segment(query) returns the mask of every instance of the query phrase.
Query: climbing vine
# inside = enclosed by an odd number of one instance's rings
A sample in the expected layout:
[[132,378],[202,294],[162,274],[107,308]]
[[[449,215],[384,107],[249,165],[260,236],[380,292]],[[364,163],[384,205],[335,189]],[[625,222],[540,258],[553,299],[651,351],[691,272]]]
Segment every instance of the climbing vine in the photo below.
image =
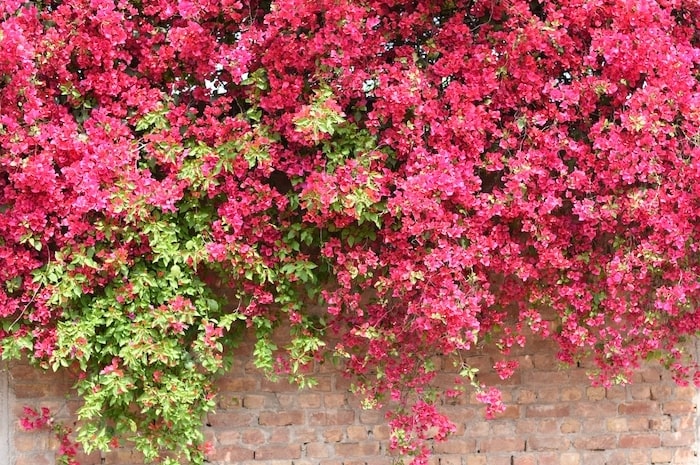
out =
[[[130,441],[150,462],[200,464],[205,456],[200,418],[214,407],[214,378],[229,369],[240,332],[255,332],[255,364],[271,376],[286,376],[303,386],[314,385],[304,368],[327,355],[341,360],[365,406],[391,405],[392,445],[423,463],[427,436],[443,440],[455,427],[439,410],[438,393],[431,388],[434,354],[459,360],[478,344],[493,344],[503,353],[493,368],[505,379],[518,368],[508,351],[534,337],[555,337],[563,363],[592,358],[594,382],[624,382],[642,359],[657,359],[682,381],[699,381],[695,363],[682,352],[683,342],[699,330],[700,264],[698,260],[700,181],[700,6],[692,0],[377,1],[99,0],[32,1],[6,0],[0,4],[0,321],[0,352],[3,358],[26,357],[42,369],[79,371],[76,391],[83,398],[77,440],[87,452]],[[504,408],[498,390],[480,383],[476,369],[458,362],[460,374],[492,416]],[[277,346],[270,335],[279,327],[288,331],[289,345]],[[31,427],[47,423],[45,412],[29,412]]]

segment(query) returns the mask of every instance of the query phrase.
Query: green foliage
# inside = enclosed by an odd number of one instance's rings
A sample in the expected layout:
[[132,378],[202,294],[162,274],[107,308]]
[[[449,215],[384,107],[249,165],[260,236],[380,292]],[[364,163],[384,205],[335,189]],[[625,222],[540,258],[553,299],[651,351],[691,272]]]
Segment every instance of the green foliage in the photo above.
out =
[[89,273],[103,269],[109,262],[101,252],[108,252],[109,243],[99,242],[87,249],[66,249],[56,254],[56,260],[37,271],[36,276],[52,290],[48,304],[63,308],[62,318],[56,328],[56,346],[50,359],[53,370],[75,364],[88,375],[78,381],[75,388],[85,401],[77,414],[82,423],[78,438],[88,452],[94,449],[107,450],[114,436],[132,441],[148,460],[156,460],[163,449],[195,462],[202,462],[196,448],[204,441],[200,430],[202,416],[213,408],[212,377],[225,368],[224,349],[232,344],[231,336],[234,323],[245,318],[242,314],[224,312],[224,302],[207,287],[197,273],[205,255],[203,238],[210,220],[206,213],[188,208],[186,200],[177,214],[153,214],[154,220],[135,227],[110,228],[110,234],[131,245],[148,244],[150,257],[137,257],[130,263],[113,262],[112,273],[99,288],[86,289]]

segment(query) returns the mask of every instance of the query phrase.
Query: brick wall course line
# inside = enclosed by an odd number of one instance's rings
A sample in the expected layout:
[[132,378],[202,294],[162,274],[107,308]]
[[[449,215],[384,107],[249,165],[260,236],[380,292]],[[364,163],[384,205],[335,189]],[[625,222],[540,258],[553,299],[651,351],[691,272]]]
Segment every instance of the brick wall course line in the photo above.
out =
[[[698,390],[693,387],[678,387],[656,367],[645,368],[634,377],[636,383],[626,387],[591,387],[585,375],[586,368],[559,369],[540,354],[522,353],[518,356],[525,360],[535,360],[521,371],[518,383],[500,385],[508,405],[505,413],[490,421],[483,419],[484,409],[469,392],[460,398],[445,400],[440,408],[456,423],[457,433],[449,442],[432,444],[433,455],[427,465],[698,465]],[[247,355],[243,352],[236,363],[241,370],[219,380],[218,411],[207,416],[205,435],[212,443],[214,452],[208,457],[210,465],[390,465],[398,458],[389,448],[390,433],[384,410],[363,410],[349,391],[351,381],[325,366],[316,370],[322,388],[301,390],[286,383],[272,383],[252,368]],[[65,396],[70,382],[65,375],[45,374],[22,364],[12,364],[8,388],[24,390],[24,396],[9,402],[5,413],[11,414],[11,450],[15,457],[2,465],[55,465],[54,442],[46,432],[22,432],[17,429],[17,419],[25,404],[35,407],[47,405],[67,421],[80,403]],[[138,455],[129,449],[120,449],[112,453],[82,457],[82,465],[142,465]],[[481,353],[474,362],[485,366],[496,358]],[[535,350],[550,350],[549,356],[554,357],[554,346],[539,344]],[[447,373],[439,378],[446,383],[455,376]],[[451,362],[436,362],[437,366],[452,367]]]

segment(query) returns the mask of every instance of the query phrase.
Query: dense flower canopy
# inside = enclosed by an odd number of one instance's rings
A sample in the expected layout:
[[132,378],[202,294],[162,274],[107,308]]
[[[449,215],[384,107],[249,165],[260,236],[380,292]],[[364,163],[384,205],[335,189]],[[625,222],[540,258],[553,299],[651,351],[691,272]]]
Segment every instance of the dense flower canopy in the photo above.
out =
[[[212,376],[224,368],[238,329],[247,326],[257,334],[255,354],[259,367],[311,385],[304,368],[328,352],[342,358],[369,406],[393,399],[394,445],[421,458],[425,434],[441,439],[452,430],[428,391],[434,354],[458,358],[479,343],[497,344],[504,356],[494,367],[505,378],[516,368],[508,349],[542,335],[559,341],[561,361],[594,360],[593,378],[604,383],[623,380],[643,358],[657,358],[683,381],[694,376],[693,362],[683,358],[682,342],[700,329],[700,217],[700,4],[695,0],[375,0],[91,0],[35,1],[3,0],[0,4],[0,348],[5,358],[25,354],[42,366],[81,371],[77,389],[85,400],[79,439],[88,447],[108,448],[116,436],[134,441],[150,460],[172,451],[197,464],[203,460],[199,416],[213,406]],[[491,415],[501,408],[498,392],[478,383],[474,369],[461,368]],[[278,348],[269,337],[275,327],[288,328],[289,345]]]

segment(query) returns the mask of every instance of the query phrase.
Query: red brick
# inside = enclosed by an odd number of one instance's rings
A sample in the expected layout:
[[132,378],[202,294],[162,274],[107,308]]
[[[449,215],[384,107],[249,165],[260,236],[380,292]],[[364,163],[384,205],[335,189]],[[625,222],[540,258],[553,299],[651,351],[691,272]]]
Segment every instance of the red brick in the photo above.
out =
[[618,446],[622,448],[653,448],[661,446],[661,441],[658,435],[652,434],[641,434],[622,434],[619,439]]
[[305,394],[300,394],[297,398],[297,402],[299,407],[304,409],[313,408],[317,408],[321,406],[321,395],[316,393],[307,393]]
[[453,397],[448,397],[443,400],[444,405],[449,406],[463,406],[468,404],[469,402],[468,396],[463,392],[461,393],[457,393],[457,395]]
[[540,419],[538,423],[538,432],[546,435],[550,435],[559,434],[559,419],[551,419],[545,418],[547,419]]
[[606,421],[606,427],[607,431],[614,432],[623,432],[628,431],[628,423],[626,418],[622,417],[615,417],[613,418],[608,418]]
[[462,465],[462,462],[461,457],[443,456],[437,456],[439,457],[434,457],[439,460],[436,462],[440,465]]
[[[484,409],[483,404],[479,404],[479,405],[471,408],[469,407],[463,407],[456,409],[450,409],[449,414],[451,420],[456,423],[466,423],[470,425],[484,421]],[[386,421],[384,418],[382,422]]]
[[278,381],[274,381],[267,379],[262,379],[259,390],[263,392],[279,393],[284,392],[295,392],[299,390],[298,385],[288,382],[285,378]]
[[324,439],[328,442],[341,442],[343,435],[343,429],[339,428],[330,428],[324,430],[322,434]]
[[649,416],[633,416],[631,417],[627,417],[627,423],[629,431],[648,431],[650,428]]
[[94,452],[88,455],[83,452],[77,452],[74,458],[78,463],[83,465],[102,464],[101,452]]
[[467,425],[467,429],[469,437],[479,438],[482,437],[490,437],[490,422],[484,421],[480,421],[475,423],[471,423]]
[[644,449],[638,449],[634,450],[630,450],[628,454],[628,464],[633,465],[647,465],[650,463],[650,459],[648,451]]
[[560,397],[562,401],[580,401],[583,397],[583,393],[581,387],[570,387],[562,389],[561,393],[561,397]]
[[68,415],[72,416],[76,415],[77,412],[80,407],[82,407],[83,403],[82,401],[70,400],[69,398],[69,400],[65,402],[65,404],[67,411]]
[[667,431],[671,430],[672,422],[670,416],[664,416],[654,417],[649,419],[649,429],[656,431]]
[[662,378],[661,374],[661,370],[657,368],[647,368],[640,372],[643,381],[649,383],[659,383]]
[[533,360],[531,355],[522,355],[517,357],[517,360],[519,364],[519,368],[522,370],[531,370],[534,366]]
[[537,399],[537,395],[534,391],[522,389],[518,391],[516,395],[516,399],[517,403],[522,404],[529,404],[534,403]]
[[13,439],[13,444],[16,451],[21,452],[35,451],[44,452],[48,446],[48,437],[46,433],[40,433],[36,434],[28,433],[15,433]]
[[243,399],[242,405],[246,408],[251,409],[256,409],[263,408],[267,402],[267,397],[260,395],[246,395]]
[[589,387],[586,391],[586,395],[589,400],[594,401],[599,401],[605,398],[605,388],[601,387]]
[[40,454],[22,455],[17,458],[14,465],[54,465],[54,453],[43,453],[45,454]]
[[627,458],[623,457],[621,461],[611,461],[609,457],[609,453],[605,451],[586,451],[582,453],[582,463],[586,465],[604,465],[613,464],[617,465],[625,462]]
[[571,416],[575,417],[594,418],[608,417],[615,412],[616,404],[610,401],[599,401],[595,402],[581,402],[571,403]]
[[677,448],[674,453],[674,457],[673,461],[674,465],[697,465],[697,459],[698,461],[697,453],[691,448]]
[[248,445],[258,445],[266,443],[266,438],[264,432],[260,429],[247,429],[242,431],[241,432],[241,443]]
[[269,411],[261,412],[258,418],[259,424],[263,426],[287,426],[304,424],[304,412],[300,410],[296,410],[292,411],[280,411],[282,412]]
[[531,357],[532,362],[535,369],[540,370],[555,370],[559,368],[560,362],[554,357],[550,354],[540,353],[542,354],[536,354]]
[[533,372],[527,373],[525,377],[527,384],[540,385],[568,385],[568,373],[565,371],[544,371],[542,372]]
[[490,437],[502,437],[511,436],[515,435],[515,428],[513,422],[493,422],[491,426],[491,430]]
[[532,454],[527,454],[529,455],[521,455],[513,458],[513,465],[537,465],[537,456]]
[[143,456],[141,453],[135,450],[126,448],[118,448],[105,455],[105,460],[100,462],[101,465],[122,465],[131,464],[138,465],[145,463]]
[[466,465],[485,465],[487,464],[486,460],[486,456],[478,454],[471,454],[466,457]]
[[475,452],[476,448],[476,440],[466,440],[450,439],[444,442],[436,443],[434,446],[434,452],[440,454],[455,454],[464,455],[470,453]]
[[673,391],[673,387],[669,385],[657,384],[651,386],[651,400],[657,400],[664,401],[670,399]]
[[310,413],[309,425],[314,426],[337,425],[348,425],[353,423],[355,418],[355,412],[352,410],[334,410],[336,411],[318,412]]
[[295,428],[291,428],[287,426],[283,426],[281,427],[275,427],[268,429],[269,437],[267,442],[272,443],[291,443],[291,431]]
[[259,382],[259,378],[245,377],[238,377],[228,376],[230,377],[225,377],[219,380],[217,384],[220,392],[254,392],[258,388]]
[[675,401],[668,401],[663,403],[662,408],[664,414],[678,415],[690,413],[696,410],[695,404],[693,402],[682,400],[677,400]]
[[628,389],[633,400],[647,400],[651,398],[651,390],[649,385],[630,385]]
[[39,382],[31,384],[14,384],[14,397],[18,399],[37,399],[59,395],[67,390],[69,386],[60,387],[44,382]]
[[[12,381],[16,382],[17,380],[32,381],[37,380],[38,370],[34,367],[28,364],[17,361],[12,362],[8,363],[9,373]],[[56,374],[51,372],[46,372],[47,377],[56,377]],[[3,365],[3,370],[5,369]]]
[[569,440],[563,437],[535,437],[527,440],[526,445],[526,451],[564,450],[568,449],[570,444]]
[[571,452],[567,452],[562,454],[560,458],[560,465],[581,465],[581,459],[580,454]]
[[673,459],[673,449],[662,449],[653,449],[651,452],[651,463],[656,464],[671,463]]
[[606,399],[616,401],[620,401],[626,399],[626,391],[625,387],[621,386],[613,386],[606,389]]
[[219,444],[225,445],[239,445],[241,442],[241,438],[242,434],[240,430],[228,430],[214,429],[216,439]]
[[377,425],[372,428],[372,435],[374,439],[379,440],[386,440],[390,438],[390,433],[391,431],[389,425]]
[[549,452],[538,453],[538,465],[560,465],[560,452],[553,453]]
[[694,430],[696,427],[697,420],[696,415],[692,415],[683,415],[677,416],[674,420],[675,426],[677,431]]
[[574,448],[578,449],[603,451],[615,448],[616,442],[615,436],[608,434],[609,435],[604,435],[584,437],[576,438],[573,443]]
[[622,415],[654,415],[659,413],[659,406],[656,402],[650,401],[631,401],[620,404],[618,408],[618,413]]
[[252,413],[245,411],[231,412],[221,411],[223,412],[212,413],[207,415],[207,424],[217,428],[222,428],[240,426],[252,426],[256,417]]
[[571,385],[581,385],[582,387],[586,387],[590,385],[589,368],[575,369],[569,368],[569,380]]
[[216,432],[213,428],[209,427],[205,427],[203,431],[204,439],[205,442],[212,444],[216,442]]
[[335,380],[334,384],[335,390],[339,392],[344,391],[351,391],[353,384],[353,380],[347,377],[343,376],[337,376],[333,378]]
[[560,399],[560,387],[543,387],[538,389],[538,399],[539,399],[545,402],[552,403],[558,402]]
[[271,445],[257,448],[254,453],[254,460],[282,460],[297,459],[301,457],[301,445],[281,444]]
[[292,429],[293,436],[296,443],[307,443],[316,441],[318,438],[318,429],[309,427],[296,427]]
[[497,414],[495,416],[496,419],[514,419],[520,417],[520,407],[516,405],[507,405],[505,411]]
[[522,384],[522,378],[520,372],[516,371],[510,378],[503,379],[496,373],[492,371],[484,371],[479,374],[479,382],[486,384],[488,386],[498,385],[501,386],[517,386]]
[[241,399],[235,396],[225,395],[218,395],[217,398],[217,405],[219,410],[232,410],[237,409],[241,407]]
[[336,459],[332,459],[330,460],[326,460],[319,462],[319,465],[344,465],[343,461],[341,460]]
[[565,434],[576,433],[580,431],[581,425],[580,421],[572,419],[565,419],[561,424],[560,428],[560,432]]
[[281,408],[286,410],[290,409],[295,406],[296,401],[298,393],[279,393],[279,392],[274,395],[276,399],[277,403]]
[[543,404],[539,405],[530,405],[526,407],[526,417],[535,417],[539,418],[550,417],[559,418],[569,416],[570,408],[568,404]]
[[221,461],[227,463],[235,462],[253,459],[254,455],[253,450],[239,447],[217,447],[212,453],[207,456],[210,461]]
[[334,445],[336,455],[343,457],[374,456],[378,454],[380,449],[379,443],[375,441],[363,441],[365,442],[345,443],[338,443]]
[[531,419],[520,419],[515,422],[516,426],[516,433],[520,434],[524,434],[533,433],[537,431],[538,421]]
[[618,450],[609,451],[608,456],[609,460],[607,461],[606,465],[620,464],[624,464],[626,462],[627,452],[629,452],[623,449]]
[[525,443],[524,439],[516,438],[498,438],[496,439],[484,439],[480,441],[479,447],[480,453],[499,452],[521,452],[525,450]]
[[478,355],[474,354],[476,355],[470,357],[465,361],[470,367],[477,368],[481,372],[488,371],[492,368],[493,364],[493,358],[489,355]]
[[367,440],[369,435],[367,427],[363,426],[348,426],[346,430],[347,439],[350,441],[362,441]]
[[692,400],[694,399],[698,392],[696,387],[692,385],[688,386],[676,386],[674,394],[677,399]]
[[488,465],[512,465],[511,461],[511,457],[514,455],[508,454],[505,455],[501,454],[495,454],[489,456],[487,462]]
[[666,447],[689,446],[695,444],[695,433],[687,431],[685,432],[663,432],[661,435],[661,444]]
[[382,424],[386,422],[384,412],[377,410],[362,410],[359,415],[360,419],[360,423],[367,425],[373,425]]
[[324,458],[330,456],[330,446],[325,443],[315,442],[306,444],[306,456],[310,458]]

